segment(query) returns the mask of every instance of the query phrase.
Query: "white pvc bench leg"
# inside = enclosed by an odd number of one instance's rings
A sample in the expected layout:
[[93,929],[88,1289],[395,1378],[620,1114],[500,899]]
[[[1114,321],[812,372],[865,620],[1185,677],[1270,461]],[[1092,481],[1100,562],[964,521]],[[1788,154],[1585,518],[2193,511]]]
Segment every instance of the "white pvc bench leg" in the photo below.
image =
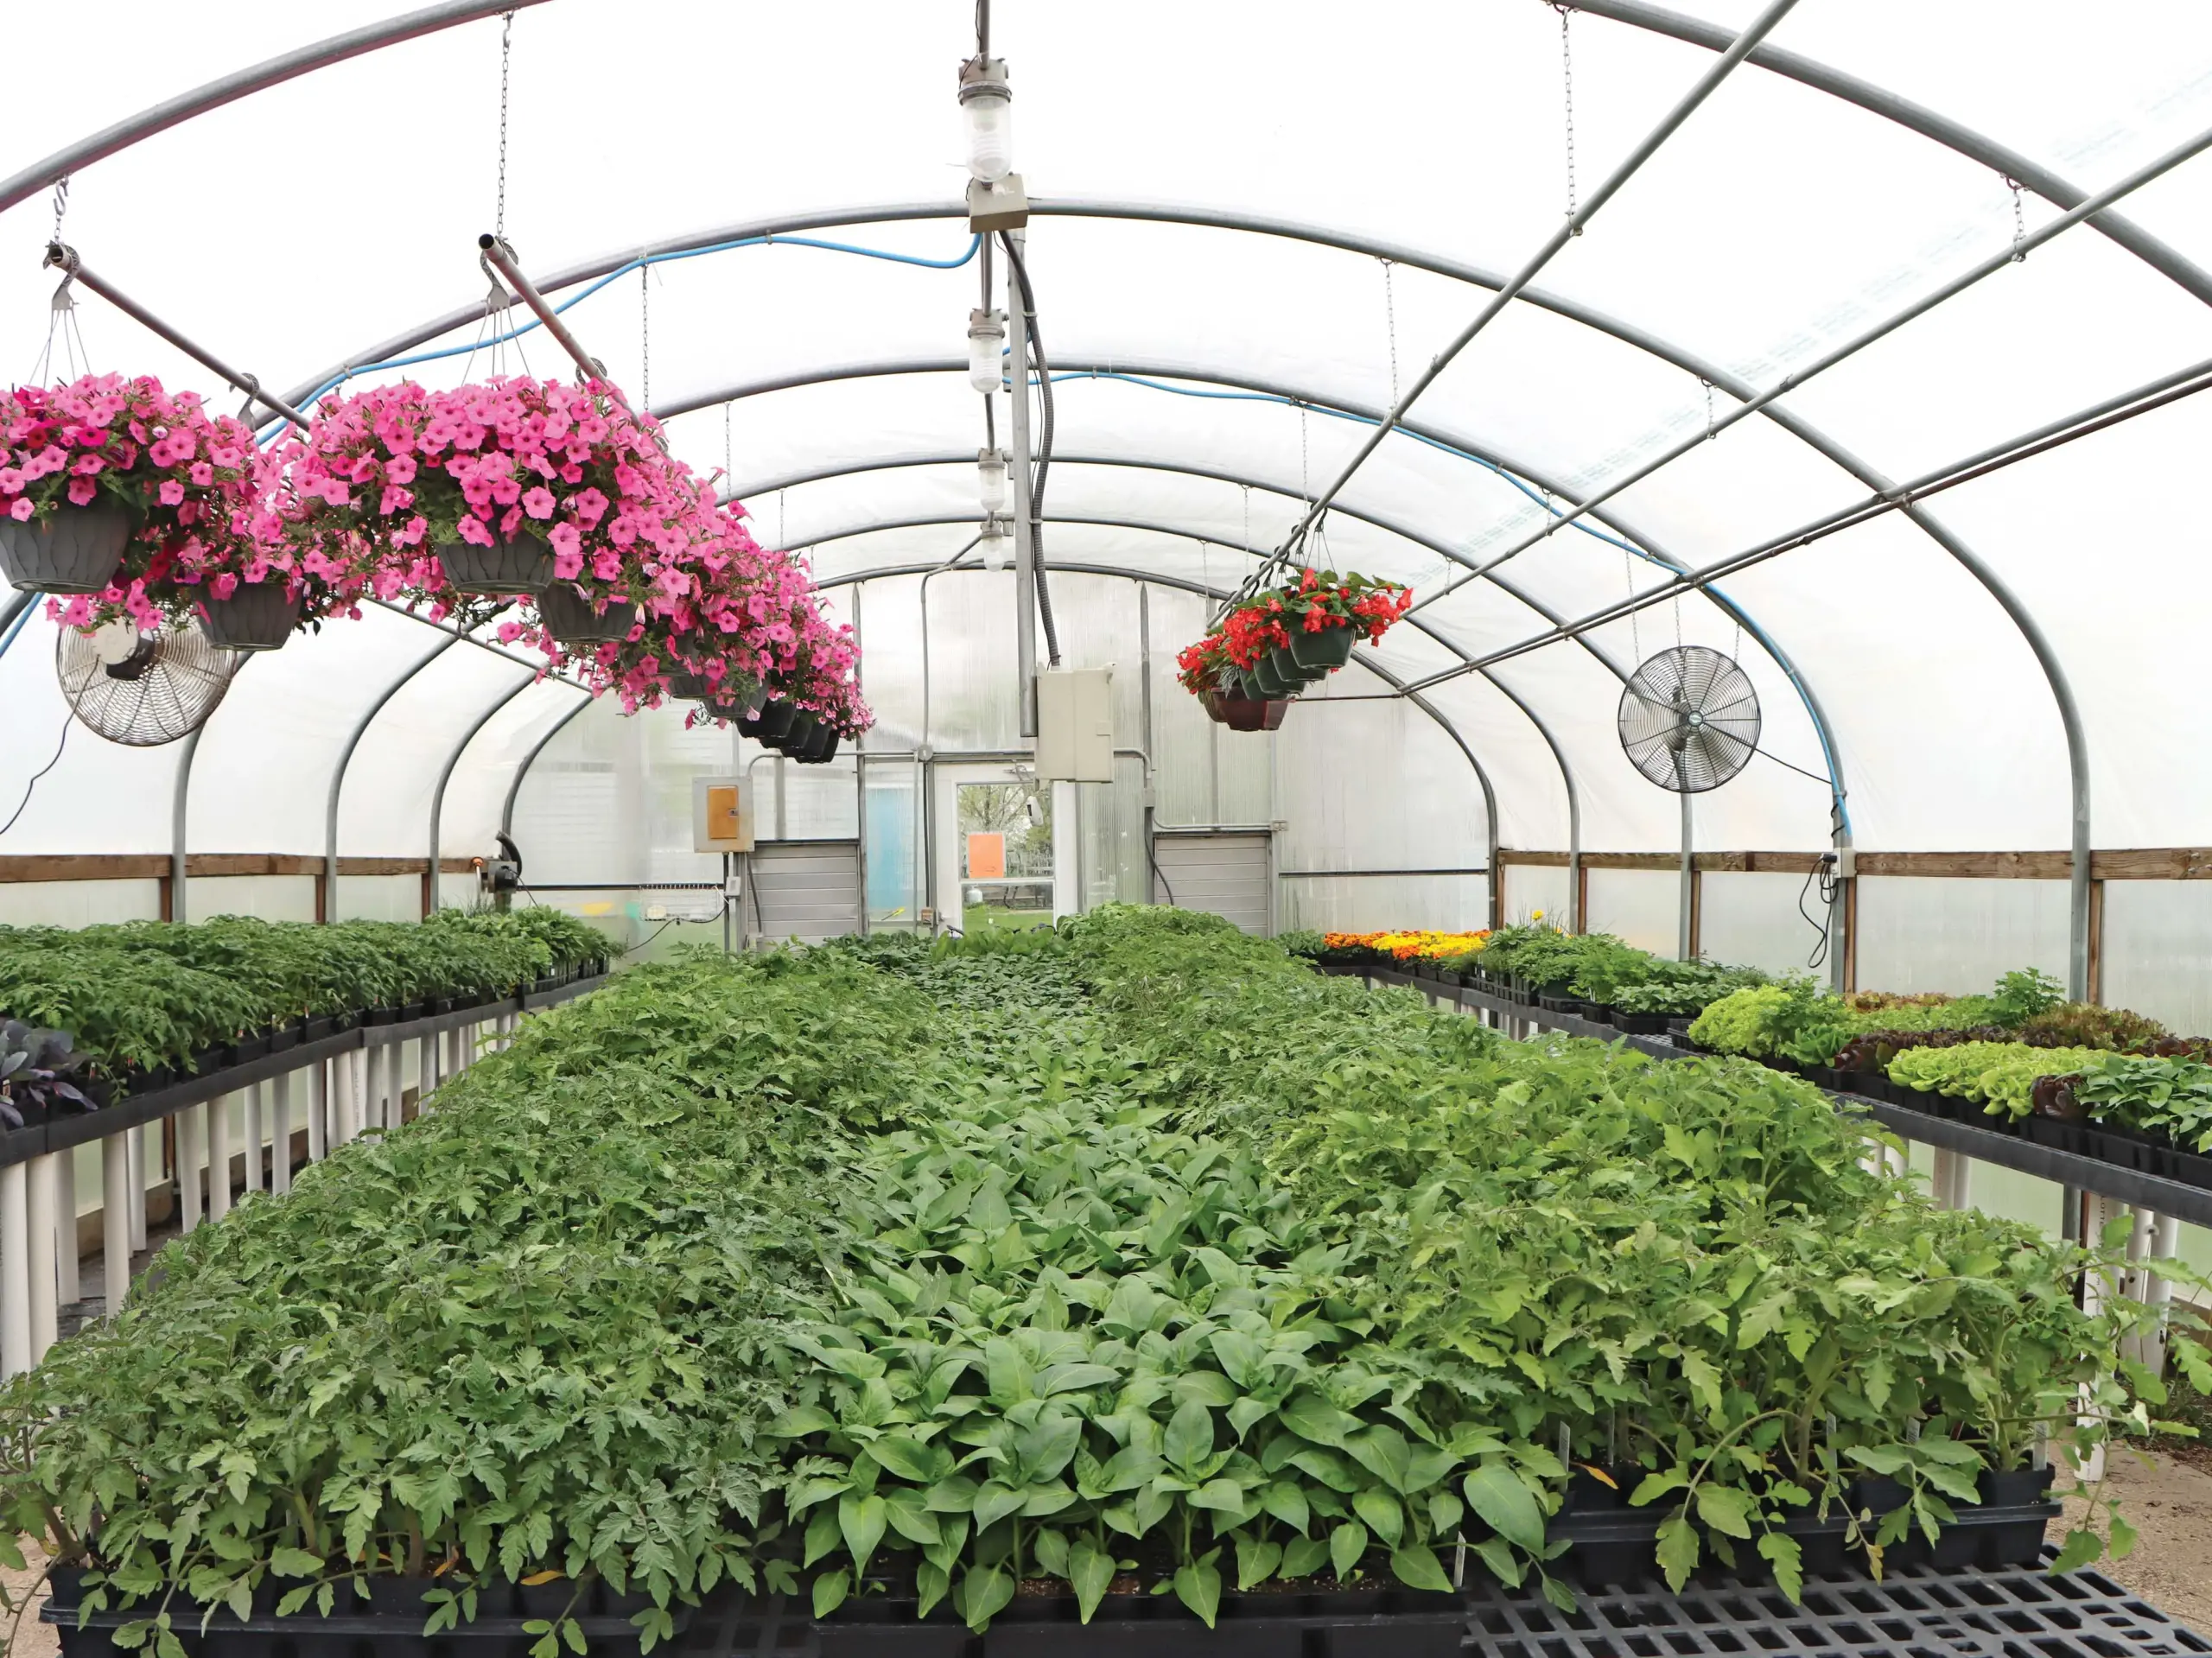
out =
[[225,1095],[207,1103],[207,1218],[211,1223],[226,1217],[231,1207],[231,1106],[234,1095]]
[[30,1279],[31,1364],[41,1362],[58,1337],[56,1292],[55,1210],[56,1180],[55,1153],[44,1153],[29,1160],[29,1246],[27,1254]]
[[0,1169],[0,1371],[11,1377],[31,1367],[29,1166],[20,1162]]
[[262,1168],[263,1165],[264,1123],[263,1101],[264,1083],[255,1083],[242,1090],[243,1113],[244,1191],[250,1193],[263,1191]]
[[[103,1236],[106,1316],[111,1318],[120,1312],[130,1280],[131,1253],[130,1213],[132,1203],[130,1134],[127,1131],[102,1140],[104,1168]],[[138,1205],[143,1210],[143,1195]]]
[[308,1155],[310,1162],[319,1161],[327,1155],[329,1147],[328,1130],[331,1089],[329,1061],[319,1060],[310,1068],[307,1125],[308,1130]]
[[54,1153],[55,1191],[55,1237],[58,1301],[60,1305],[73,1305],[81,1299],[77,1220],[76,1148],[73,1147]]
[[207,1145],[207,1105],[204,1102],[189,1107],[174,1117],[176,1129],[176,1182],[180,1234],[188,1235],[200,1224],[202,1166]]
[[147,1135],[154,1131],[152,1125],[142,1125],[127,1132],[127,1150],[130,1185],[130,1196],[128,1216],[130,1247],[134,1254],[147,1248],[145,1195],[148,1186],[146,1176]]
[[272,1194],[286,1195],[290,1190],[292,1111],[294,1084],[297,1072],[286,1072],[271,1080],[271,1156],[270,1170],[270,1189]]

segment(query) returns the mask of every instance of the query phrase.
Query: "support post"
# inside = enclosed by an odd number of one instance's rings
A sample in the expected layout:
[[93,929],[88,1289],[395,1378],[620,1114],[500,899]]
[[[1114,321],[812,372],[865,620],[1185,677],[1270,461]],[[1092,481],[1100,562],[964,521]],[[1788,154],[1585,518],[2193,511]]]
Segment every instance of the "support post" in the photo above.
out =
[[31,1368],[29,1235],[27,1163],[20,1162],[0,1168],[0,1371],[11,1377]]
[[227,1216],[231,1206],[230,1159],[231,1156],[231,1108],[235,1094],[226,1094],[207,1103],[208,1111],[207,1217],[213,1223]]
[[279,1074],[271,1083],[271,1153],[269,1189],[273,1195],[288,1195],[290,1189],[293,1089],[297,1071]]
[[263,1109],[264,1083],[255,1083],[242,1090],[244,1106],[243,1115],[244,1190],[247,1192],[258,1192],[263,1189],[262,1172],[262,1151],[264,1131]]
[[[1007,261],[1005,309],[1007,319],[1010,448],[1009,467],[1013,477],[1015,512],[1015,597],[1019,734],[1027,739],[1036,736],[1035,687],[1035,556],[1030,408],[1029,342],[1027,316],[1013,259]],[[1019,254],[1026,242],[1026,232],[1016,230],[1005,232]]]
[[1693,796],[1686,791],[1680,795],[1681,828],[1681,852],[1678,932],[1678,958],[1686,962],[1694,956],[1695,947],[1694,934],[1694,873],[1693,843]]
[[60,1305],[71,1305],[81,1299],[77,1233],[76,1148],[72,1147],[55,1153],[57,1299]]
[[131,1251],[129,1212],[131,1195],[130,1135],[129,1131],[107,1136],[102,1141],[104,1172],[103,1233],[106,1317],[112,1318],[119,1314],[130,1283]]
[[327,1060],[319,1060],[309,1068],[307,1125],[308,1135],[308,1159],[310,1163],[318,1162],[327,1156],[329,1149],[328,1129],[331,1090],[329,1073],[332,1067]]
[[30,1365],[36,1366],[58,1338],[55,1242],[55,1153],[48,1153],[29,1159],[29,1236],[27,1255],[29,1274]]
[[175,1175],[180,1235],[188,1235],[200,1224],[202,1163],[207,1138],[208,1104],[205,1102],[194,1104],[175,1116]]
[[333,1058],[329,1132],[329,1145],[333,1151],[352,1140],[355,1131],[355,1076],[352,1051],[342,1051]]
[[142,1125],[126,1133],[130,1187],[128,1214],[130,1248],[133,1255],[147,1248],[146,1222],[146,1147],[150,1125]]

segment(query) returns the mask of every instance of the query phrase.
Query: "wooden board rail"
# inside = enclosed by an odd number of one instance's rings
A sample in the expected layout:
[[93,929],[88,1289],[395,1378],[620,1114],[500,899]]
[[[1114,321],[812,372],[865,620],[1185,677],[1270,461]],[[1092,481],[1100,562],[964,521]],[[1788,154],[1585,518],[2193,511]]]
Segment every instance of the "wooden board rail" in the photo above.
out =
[[[0,884],[116,880],[165,880],[173,874],[172,859],[165,854],[0,854]],[[325,860],[316,855],[265,853],[201,853],[190,854],[186,861],[186,877],[266,876],[320,877],[327,873]],[[350,856],[339,859],[340,877],[424,874],[429,862],[423,857]],[[473,860],[464,857],[441,858],[441,873],[468,873],[475,867]]]
[[[1858,876],[2067,880],[2071,876],[2071,856],[2064,850],[2012,851],[1885,851],[1859,849],[1855,859]],[[2212,847],[2098,850],[2091,853],[2092,880],[2194,880],[2212,879]],[[1821,854],[1811,851],[1723,851],[1693,852],[1693,867],[1700,873],[1771,873],[1805,875],[1814,869]],[[1592,870],[1643,870],[1673,873],[1681,870],[1680,853],[1585,851],[1580,855],[1582,867]],[[1497,857],[1501,867],[1567,867],[1571,857],[1566,851],[1501,848]]]

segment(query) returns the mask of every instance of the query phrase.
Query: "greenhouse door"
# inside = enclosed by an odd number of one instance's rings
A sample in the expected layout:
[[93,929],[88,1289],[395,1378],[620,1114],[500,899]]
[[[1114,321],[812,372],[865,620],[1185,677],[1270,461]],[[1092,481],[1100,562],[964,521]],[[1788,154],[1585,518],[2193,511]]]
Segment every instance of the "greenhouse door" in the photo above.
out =
[[1077,908],[1073,823],[1056,823],[1072,804],[1073,786],[1048,785],[1001,765],[947,765],[937,768],[934,790],[935,893],[940,927],[962,931],[1020,930],[1042,926]]

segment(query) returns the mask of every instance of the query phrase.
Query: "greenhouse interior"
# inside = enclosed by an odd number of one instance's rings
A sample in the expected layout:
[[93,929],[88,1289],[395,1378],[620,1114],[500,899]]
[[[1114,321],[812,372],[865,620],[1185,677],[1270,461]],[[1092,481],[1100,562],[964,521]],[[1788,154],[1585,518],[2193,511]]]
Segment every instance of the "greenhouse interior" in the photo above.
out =
[[2212,767],[2202,775],[2206,538],[2176,500],[2212,429],[2212,10],[1966,0],[1421,0],[1078,8],[1017,0],[759,7],[696,0],[217,0],[15,9],[0,165],[0,1558],[10,1658],[1661,1658],[1663,1654],[2212,1654]]

